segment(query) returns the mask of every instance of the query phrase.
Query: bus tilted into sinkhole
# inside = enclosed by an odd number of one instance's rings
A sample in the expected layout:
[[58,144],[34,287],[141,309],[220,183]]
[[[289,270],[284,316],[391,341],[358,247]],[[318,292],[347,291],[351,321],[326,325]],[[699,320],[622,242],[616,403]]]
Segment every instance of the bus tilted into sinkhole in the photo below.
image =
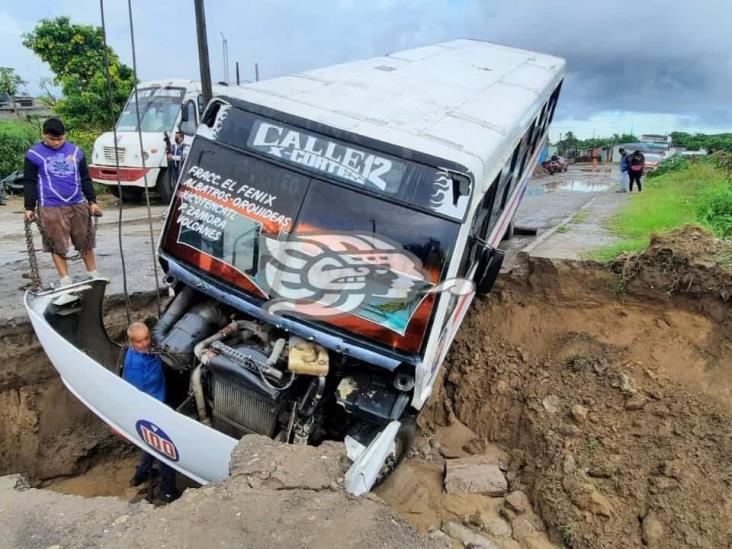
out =
[[159,259],[175,296],[152,330],[153,342],[165,365],[169,399],[161,403],[126,383],[118,371],[122,349],[110,341],[101,322],[105,280],[80,282],[62,289],[26,294],[26,307],[41,343],[69,389],[114,429],[190,478],[203,483],[227,477],[230,452],[243,434],[259,433],[294,444],[318,444],[324,440],[344,440],[352,465],[345,479],[348,491],[364,494],[400,462],[413,438],[416,417],[427,401],[442,362],[475,294],[489,292],[502,264],[501,240],[512,232],[512,220],[546,139],[564,75],[565,62],[558,58],[480,41],[458,40],[233,88],[212,100],[204,112],[174,194],[159,245]]

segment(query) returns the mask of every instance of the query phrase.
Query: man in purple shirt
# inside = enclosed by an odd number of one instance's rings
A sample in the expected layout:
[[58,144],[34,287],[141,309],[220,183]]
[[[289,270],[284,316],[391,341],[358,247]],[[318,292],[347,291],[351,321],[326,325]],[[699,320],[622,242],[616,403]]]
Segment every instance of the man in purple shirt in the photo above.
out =
[[44,251],[50,252],[60,277],[60,286],[71,284],[66,257],[70,240],[83,259],[89,279],[101,276],[97,273],[94,251],[94,231],[90,215],[101,215],[101,209],[97,204],[94,190],[83,153],[79,147],[65,140],[65,127],[59,118],[50,118],[43,123],[42,141],[29,149],[25,157],[24,180],[25,221],[32,221],[38,217],[43,233]]

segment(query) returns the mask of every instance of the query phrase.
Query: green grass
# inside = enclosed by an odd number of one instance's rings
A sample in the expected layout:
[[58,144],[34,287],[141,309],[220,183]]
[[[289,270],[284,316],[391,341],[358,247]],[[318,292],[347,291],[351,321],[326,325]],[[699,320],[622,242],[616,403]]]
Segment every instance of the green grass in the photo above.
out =
[[632,194],[624,207],[608,224],[608,228],[620,237],[620,241],[593,254],[593,258],[602,261],[610,261],[622,252],[637,252],[647,247],[652,234],[664,232],[689,224],[697,224],[712,231],[720,238],[732,237],[732,183],[725,179],[723,171],[709,162],[698,162],[692,166],[643,181],[643,192]]
[[557,227],[557,232],[560,233],[566,233],[570,230],[568,226],[566,224],[562,224]]

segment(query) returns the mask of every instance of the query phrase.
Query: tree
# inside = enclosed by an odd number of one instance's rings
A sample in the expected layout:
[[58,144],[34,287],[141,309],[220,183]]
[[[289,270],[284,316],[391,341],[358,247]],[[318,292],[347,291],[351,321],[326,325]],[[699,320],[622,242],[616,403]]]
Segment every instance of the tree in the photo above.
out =
[[55,105],[55,110],[71,128],[85,128],[108,129],[115,123],[134,85],[133,71],[123,63],[111,48],[106,48],[112,85],[112,98],[113,108],[110,113],[109,97],[104,60],[105,49],[101,27],[73,24],[68,17],[63,16],[53,19],[42,19],[31,32],[23,36],[23,43],[50,66],[55,76],[55,83],[61,85],[63,96]]
[[59,99],[56,94],[52,88],[54,81],[52,78],[46,77],[41,77],[39,80],[39,86],[43,92],[39,97],[40,102],[50,107],[55,107]]
[[0,94],[11,96],[11,97],[16,95],[21,92],[21,87],[26,83],[20,76],[16,74],[14,69],[9,67],[0,67]]

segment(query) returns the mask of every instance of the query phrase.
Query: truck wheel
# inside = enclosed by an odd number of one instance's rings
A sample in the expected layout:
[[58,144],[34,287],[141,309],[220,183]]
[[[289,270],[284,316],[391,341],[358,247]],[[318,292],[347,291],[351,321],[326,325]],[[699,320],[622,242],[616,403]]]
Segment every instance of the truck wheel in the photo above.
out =
[[138,187],[122,186],[120,195],[119,188],[117,185],[107,185],[107,188],[111,194],[122,200],[123,203],[138,203],[143,195],[144,189]]
[[175,183],[170,176],[170,171],[166,168],[162,168],[158,176],[156,187],[160,199],[163,204],[168,204],[172,201]]

